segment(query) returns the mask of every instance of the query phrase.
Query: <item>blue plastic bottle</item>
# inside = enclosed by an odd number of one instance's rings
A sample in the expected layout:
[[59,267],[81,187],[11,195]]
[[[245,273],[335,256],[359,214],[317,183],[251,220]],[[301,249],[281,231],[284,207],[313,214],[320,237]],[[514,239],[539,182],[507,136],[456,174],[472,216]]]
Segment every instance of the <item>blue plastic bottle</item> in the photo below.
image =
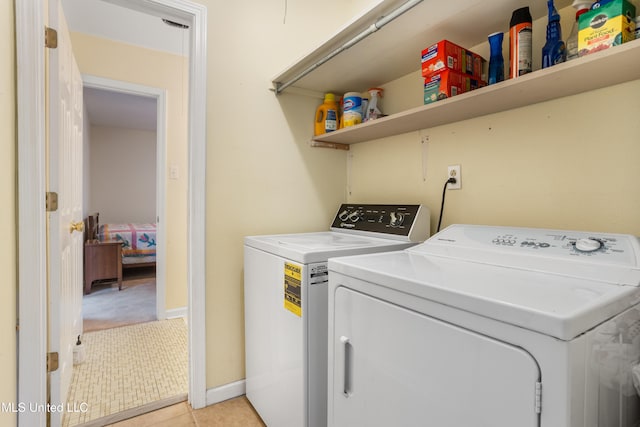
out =
[[504,81],[504,60],[502,52],[503,32],[497,32],[489,35],[488,39],[490,47],[489,75],[488,82],[489,85]]
[[548,10],[548,20],[546,42],[542,50],[542,69],[566,61],[566,47],[562,39],[560,20],[560,16],[554,6],[553,0],[547,0]]

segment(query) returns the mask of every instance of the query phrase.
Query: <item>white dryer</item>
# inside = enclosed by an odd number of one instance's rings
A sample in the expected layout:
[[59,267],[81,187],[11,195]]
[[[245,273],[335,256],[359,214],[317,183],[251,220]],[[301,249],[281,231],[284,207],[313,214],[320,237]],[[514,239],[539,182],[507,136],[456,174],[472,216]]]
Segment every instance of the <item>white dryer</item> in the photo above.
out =
[[244,253],[245,339],[246,396],[269,427],[326,427],[327,393],[327,290],[328,276],[327,261],[329,257],[400,250],[425,240],[429,235],[430,217],[428,209],[419,205],[341,205],[329,230],[322,232],[245,237]]
[[639,402],[633,379],[633,370],[640,358],[640,245],[637,237],[627,235],[520,228],[456,225],[439,232],[424,243],[399,252],[329,259],[329,376],[328,427],[420,426],[459,427],[628,427],[640,425]]

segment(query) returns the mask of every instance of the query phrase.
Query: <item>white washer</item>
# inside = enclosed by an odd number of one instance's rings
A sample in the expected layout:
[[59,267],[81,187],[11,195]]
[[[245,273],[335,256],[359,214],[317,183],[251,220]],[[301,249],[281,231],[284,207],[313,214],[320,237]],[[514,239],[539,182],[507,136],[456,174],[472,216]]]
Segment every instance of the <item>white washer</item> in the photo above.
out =
[[246,395],[268,427],[326,427],[327,377],[327,261],[329,257],[397,250],[406,248],[429,237],[429,210],[419,205],[341,205],[329,231],[324,232],[245,237],[244,253]]
[[640,245],[637,237],[627,235],[519,228],[452,225],[424,243],[399,252],[329,259],[329,346],[328,427],[431,425],[441,427],[473,426],[478,427],[627,427],[640,425],[639,402],[632,378],[640,356]]

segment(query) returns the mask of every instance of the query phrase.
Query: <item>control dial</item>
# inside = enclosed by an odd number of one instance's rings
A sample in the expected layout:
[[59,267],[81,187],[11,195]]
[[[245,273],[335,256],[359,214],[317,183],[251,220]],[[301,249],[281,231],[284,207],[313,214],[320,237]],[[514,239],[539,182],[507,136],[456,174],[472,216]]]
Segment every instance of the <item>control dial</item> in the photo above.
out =
[[404,221],[404,216],[402,213],[392,212],[390,214],[390,225],[396,227],[401,225]]
[[596,239],[592,238],[581,238],[576,241],[575,246],[576,249],[581,252],[592,252],[597,250],[602,247],[602,242]]
[[357,210],[350,213],[347,218],[352,222],[357,222],[361,219],[362,215],[362,212],[358,210]]

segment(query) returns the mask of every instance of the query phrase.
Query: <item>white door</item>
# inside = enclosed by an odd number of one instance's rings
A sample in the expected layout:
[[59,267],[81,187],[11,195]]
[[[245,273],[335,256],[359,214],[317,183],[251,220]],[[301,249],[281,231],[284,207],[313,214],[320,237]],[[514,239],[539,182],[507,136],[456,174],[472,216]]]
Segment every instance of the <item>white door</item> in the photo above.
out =
[[454,427],[468,426],[481,427],[533,427],[539,425],[539,415],[535,410],[536,385],[539,380],[539,369],[532,356],[519,348],[342,287],[335,291],[334,317],[329,324],[330,336],[333,342],[333,368],[329,376],[329,427],[423,426]]
[[[48,156],[48,191],[58,193],[58,208],[48,215],[49,321],[49,351],[59,353],[59,368],[49,375],[51,405],[65,405],[73,371],[73,348],[77,335],[81,334],[82,264],[83,237],[82,226],[82,117],[83,109],[81,76],[74,58],[69,35],[60,0],[49,0],[49,26],[57,30],[58,38],[58,48],[48,49],[48,109],[49,113],[48,128],[49,145]],[[60,426],[63,415],[56,411],[51,412],[51,426]]]

